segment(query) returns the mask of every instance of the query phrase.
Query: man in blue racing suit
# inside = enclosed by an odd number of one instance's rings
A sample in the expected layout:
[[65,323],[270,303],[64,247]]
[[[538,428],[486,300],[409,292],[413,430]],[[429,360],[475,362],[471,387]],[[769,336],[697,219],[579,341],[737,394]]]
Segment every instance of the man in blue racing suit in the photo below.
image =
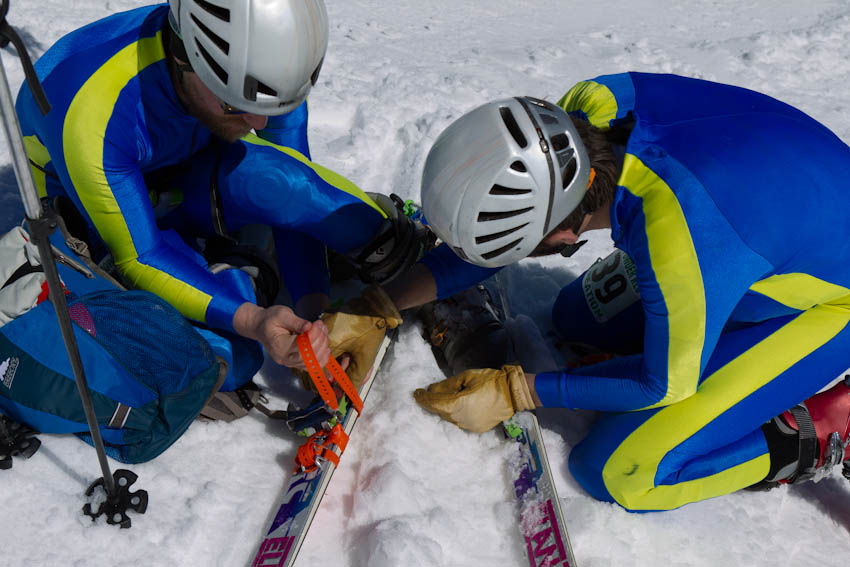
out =
[[[325,246],[351,257],[352,262],[379,282],[393,276],[416,256],[415,245],[397,246],[400,222],[393,206],[369,197],[349,180],[311,161],[307,137],[307,94],[318,79],[328,41],[327,15],[323,0],[240,0],[229,3],[171,0],[170,5],[146,6],[100,20],[64,36],[39,59],[35,67],[53,108],[42,117],[28,87],[22,88],[16,105],[40,196],[68,198],[82,217],[78,234],[90,243],[96,261],[110,255],[118,272],[130,286],[155,292],[197,323],[214,348],[228,360],[231,369],[223,389],[231,390],[250,380],[263,362],[261,343],[274,361],[287,366],[303,366],[293,338],[307,330],[321,363],[329,356],[326,327],[315,318],[329,305],[329,280]],[[233,243],[236,232],[250,223],[271,226],[280,271],[295,309],[271,304],[276,293],[274,269]]]
[[820,476],[845,460],[850,424],[850,388],[842,382],[818,394],[850,365],[850,200],[846,199],[850,148],[820,123],[780,101],[742,88],[670,75],[626,73],[577,83],[557,104],[525,97],[490,102],[464,115],[443,132],[428,154],[422,181],[422,211],[444,244],[386,289],[400,309],[453,295],[504,266],[531,255],[555,253],[575,244],[583,231],[610,227],[616,251],[562,290],[553,307],[555,326],[567,339],[621,355],[596,363],[532,375],[516,365],[468,370],[414,393],[421,406],[466,429],[485,432],[516,412],[539,406],[590,409],[605,412],[570,455],[570,471],[591,495],[633,510],[663,510],[753,486],[765,487]]

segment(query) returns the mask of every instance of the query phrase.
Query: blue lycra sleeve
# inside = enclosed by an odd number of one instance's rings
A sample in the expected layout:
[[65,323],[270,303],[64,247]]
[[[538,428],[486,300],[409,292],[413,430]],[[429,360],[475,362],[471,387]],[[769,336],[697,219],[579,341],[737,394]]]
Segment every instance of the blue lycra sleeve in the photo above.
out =
[[420,260],[429,270],[434,277],[437,287],[437,299],[444,299],[465,290],[486,279],[500,270],[502,268],[486,268],[474,265],[459,258],[448,245],[442,244],[429,252]]
[[651,405],[658,400],[659,394],[652,385],[663,384],[664,381],[650,380],[641,372],[643,356],[637,355],[618,358],[577,369],[565,369],[561,371],[540,373],[535,378],[535,389],[545,407],[591,408],[606,411],[626,411]]
[[310,154],[307,131],[308,119],[308,107],[306,101],[291,112],[283,115],[269,117],[266,127],[257,133],[260,138],[279,145],[295,149],[310,160]]

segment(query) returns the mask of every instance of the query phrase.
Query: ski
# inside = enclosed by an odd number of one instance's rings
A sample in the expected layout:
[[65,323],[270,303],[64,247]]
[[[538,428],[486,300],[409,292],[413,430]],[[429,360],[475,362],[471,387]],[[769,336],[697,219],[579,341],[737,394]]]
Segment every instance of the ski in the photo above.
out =
[[556,491],[537,418],[533,412],[520,412],[504,422],[503,427],[506,438],[516,443],[517,452],[510,459],[510,471],[519,510],[520,529],[530,567],[575,567],[575,562],[558,496]]
[[[249,565],[251,567],[288,567],[293,565],[339,460],[339,454],[325,449],[322,459],[317,459],[317,467],[313,470],[302,470],[293,472],[285,489],[275,508],[276,512]],[[319,432],[330,446],[337,445],[341,454],[345,441],[338,440],[347,438],[360,415],[354,406],[350,405],[341,421],[327,432]],[[381,344],[372,367],[359,391],[360,399],[365,400],[382,361],[392,341],[391,333],[388,333]],[[299,450],[299,457],[302,450],[303,446]]]

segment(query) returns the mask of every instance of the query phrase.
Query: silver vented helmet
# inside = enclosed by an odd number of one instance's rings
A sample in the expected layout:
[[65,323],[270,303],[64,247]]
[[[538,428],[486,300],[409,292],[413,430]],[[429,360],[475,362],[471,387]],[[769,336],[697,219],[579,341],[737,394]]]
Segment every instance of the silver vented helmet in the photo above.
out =
[[579,204],[586,193],[591,168],[588,154],[572,121],[564,110],[549,102],[529,97],[517,97],[487,103],[462,116],[441,133],[427,156],[422,179],[421,194],[423,212],[434,232],[462,258],[475,264],[488,267],[501,267],[527,257],[548,233],[567,217]]
[[169,0],[172,26],[181,37],[191,66],[203,83],[224,103],[245,112],[264,115],[278,115],[290,112],[304,101],[317,79],[327,49],[329,32],[326,7],[323,0]]

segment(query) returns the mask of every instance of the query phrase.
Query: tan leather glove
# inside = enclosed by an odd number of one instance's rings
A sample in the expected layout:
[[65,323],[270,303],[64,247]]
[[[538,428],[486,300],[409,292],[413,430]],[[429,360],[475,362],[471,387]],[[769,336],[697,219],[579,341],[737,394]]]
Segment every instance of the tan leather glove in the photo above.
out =
[[506,365],[499,369],[471,369],[431,385],[426,389],[417,389],[414,393],[415,400],[425,409],[436,414],[462,428],[475,432],[485,432],[512,416],[515,412],[534,409],[535,404],[527,384],[524,371],[519,365]]
[[404,321],[389,296],[379,286],[370,286],[358,297],[343,305],[338,311],[325,314],[321,317],[328,329],[328,339],[332,356],[339,358],[342,354],[349,354],[351,358],[347,372],[354,386],[359,390],[366,378],[366,374],[372,366],[379,347],[387,329],[394,329]]

